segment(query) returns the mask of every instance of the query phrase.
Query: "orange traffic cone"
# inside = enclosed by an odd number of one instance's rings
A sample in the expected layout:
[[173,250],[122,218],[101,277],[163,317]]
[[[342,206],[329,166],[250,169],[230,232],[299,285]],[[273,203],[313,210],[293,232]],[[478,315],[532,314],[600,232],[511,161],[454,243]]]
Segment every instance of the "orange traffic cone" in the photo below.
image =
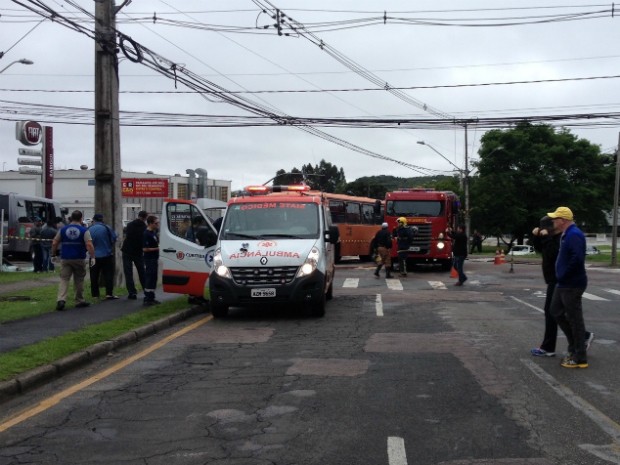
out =
[[497,265],[501,264],[501,259],[500,250],[498,249],[497,248],[494,260],[494,264]]
[[454,266],[451,269],[450,277],[453,278],[458,278],[458,273]]
[[505,264],[506,263],[505,256],[503,249],[501,251],[500,258],[500,262],[501,264]]

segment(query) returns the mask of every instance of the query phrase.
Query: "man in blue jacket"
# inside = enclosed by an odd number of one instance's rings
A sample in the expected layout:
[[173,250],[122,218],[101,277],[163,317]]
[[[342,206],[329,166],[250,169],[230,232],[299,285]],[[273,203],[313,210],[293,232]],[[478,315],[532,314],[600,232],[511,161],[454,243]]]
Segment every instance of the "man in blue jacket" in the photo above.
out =
[[567,368],[588,368],[588,363],[586,349],[586,335],[582,304],[582,296],[587,286],[587,277],[585,269],[585,258],[586,240],[584,234],[574,223],[572,211],[566,207],[558,207],[555,211],[547,214],[553,221],[554,228],[562,231],[559,251],[555,266],[557,283],[552,299],[550,312],[557,320],[559,326],[566,335],[568,342],[568,355],[562,361],[561,366]]
[[115,231],[109,225],[105,224],[103,215],[98,213],[93,216],[93,223],[89,228],[95,252],[96,261],[90,268],[91,290],[91,294],[93,298],[100,298],[100,284],[99,286],[100,275],[102,276],[106,291],[105,300],[117,299],[118,297],[113,294],[115,267],[114,247],[118,237]]

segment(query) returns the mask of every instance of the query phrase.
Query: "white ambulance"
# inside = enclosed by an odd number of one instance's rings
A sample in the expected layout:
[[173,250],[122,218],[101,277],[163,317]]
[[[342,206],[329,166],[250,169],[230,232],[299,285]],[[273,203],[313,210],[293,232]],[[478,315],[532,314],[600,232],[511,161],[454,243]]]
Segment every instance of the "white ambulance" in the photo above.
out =
[[[169,217],[161,232],[161,254],[179,258],[164,261],[164,291],[169,292],[180,292],[179,280],[189,283],[207,283],[208,288],[204,295],[209,300],[214,318],[226,316],[230,307],[275,303],[286,303],[309,308],[314,316],[324,316],[326,301],[333,296],[334,262],[334,249],[339,237],[337,227],[332,225],[327,200],[318,192],[310,192],[308,185],[296,186],[253,186],[246,188],[245,195],[231,199],[228,204],[216,246],[204,244],[203,270],[181,270],[181,265],[187,267],[186,253],[177,234],[171,234],[163,229],[179,222]],[[165,202],[164,211],[174,213],[176,209],[170,209],[171,203]],[[177,291],[170,285],[173,280]]]

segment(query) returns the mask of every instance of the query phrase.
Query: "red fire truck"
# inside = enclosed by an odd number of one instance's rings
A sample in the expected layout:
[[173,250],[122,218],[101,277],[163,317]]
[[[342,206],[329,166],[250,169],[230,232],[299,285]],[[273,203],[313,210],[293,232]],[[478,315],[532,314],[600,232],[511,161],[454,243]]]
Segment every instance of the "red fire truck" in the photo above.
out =
[[[451,191],[439,191],[429,188],[405,188],[395,191],[386,193],[385,212],[385,219],[391,232],[396,228],[398,218],[403,217],[407,219],[408,226],[416,226],[418,231],[409,250],[408,262],[414,263],[437,264],[441,265],[444,270],[450,270],[452,265],[452,245],[445,233],[447,227],[456,228],[460,207],[459,197]],[[397,254],[397,249],[395,245],[392,249],[393,259]]]

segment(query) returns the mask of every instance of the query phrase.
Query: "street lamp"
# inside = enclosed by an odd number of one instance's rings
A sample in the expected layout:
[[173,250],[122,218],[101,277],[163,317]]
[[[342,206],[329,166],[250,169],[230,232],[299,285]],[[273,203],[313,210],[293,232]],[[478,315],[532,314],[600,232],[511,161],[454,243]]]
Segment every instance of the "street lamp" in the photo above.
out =
[[431,145],[427,143],[424,141],[417,141],[417,144],[424,145],[428,147],[439,155],[444,159],[447,161],[460,172],[464,171],[462,170],[446,157]]
[[11,66],[17,63],[20,63],[26,65],[30,65],[34,64],[34,62],[30,60],[26,59],[19,59],[21,60],[16,60],[10,63],[5,67],[1,70],[0,69],[0,74],[2,73]]

